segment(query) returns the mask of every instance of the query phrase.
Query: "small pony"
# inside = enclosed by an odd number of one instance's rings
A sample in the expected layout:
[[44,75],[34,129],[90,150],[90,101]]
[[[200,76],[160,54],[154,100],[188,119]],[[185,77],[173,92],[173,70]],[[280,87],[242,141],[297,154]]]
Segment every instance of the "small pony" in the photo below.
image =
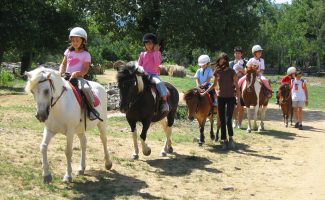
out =
[[175,87],[170,84],[165,82],[165,84],[169,92],[168,101],[171,110],[167,113],[161,113],[159,108],[160,104],[158,93],[156,91],[155,86],[151,81],[149,75],[139,68],[137,62],[131,61],[121,68],[117,75],[118,85],[120,92],[120,108],[121,112],[126,113],[126,118],[131,128],[134,147],[134,152],[131,158],[135,160],[139,158],[139,152],[137,138],[136,122],[141,122],[143,127],[140,135],[143,155],[147,156],[151,154],[151,149],[145,142],[148,130],[151,123],[160,121],[164,130],[167,139],[163,148],[160,154],[161,156],[165,156],[173,151],[171,140],[172,129],[171,128],[174,122],[176,112],[179,100],[179,94]]
[[[192,88],[184,93],[184,97],[183,97],[186,103],[188,111],[188,119],[192,121],[195,117],[199,123],[200,131],[199,145],[202,146],[202,145],[205,141],[204,130],[204,128],[207,118],[209,118],[210,124],[210,139],[213,141],[218,141],[219,137],[220,121],[217,114],[218,110],[217,107],[213,107],[212,104],[210,97],[208,95],[204,96],[200,96],[200,89],[198,88]],[[217,129],[216,136],[214,135],[213,126],[214,120],[214,116],[217,116]]]
[[[251,131],[251,121],[250,110],[250,106],[253,106],[255,111],[254,114],[254,130],[263,131],[264,129],[264,122],[265,114],[267,107],[269,99],[265,94],[266,93],[262,90],[266,90],[265,86],[262,86],[262,82],[261,84],[257,79],[257,75],[256,71],[252,68],[248,67],[247,70],[246,80],[244,81],[242,89],[242,95],[247,111],[248,124],[247,131],[249,134]],[[260,125],[257,129],[257,125],[256,121],[257,119],[257,115],[260,110]]]
[[280,86],[278,92],[279,100],[279,104],[281,108],[283,116],[284,123],[285,127],[288,127],[289,116],[290,116],[291,126],[292,124],[293,110],[292,106],[291,89],[289,84],[285,84]]
[[100,104],[96,108],[102,117],[104,121],[97,120],[91,121],[88,118],[85,113],[86,109],[80,106],[68,81],[64,80],[60,75],[58,71],[41,67],[24,74],[28,77],[28,81],[24,91],[32,93],[36,102],[37,111],[35,117],[41,122],[45,123],[42,142],[40,146],[40,150],[42,154],[43,179],[44,183],[48,183],[52,181],[52,176],[49,170],[49,166],[48,162],[47,153],[48,146],[51,140],[56,133],[62,133],[66,135],[67,140],[67,144],[65,152],[67,160],[67,171],[62,181],[68,182],[72,182],[72,169],[71,165],[72,149],[74,134],[77,134],[80,140],[81,150],[81,157],[80,166],[78,170],[78,175],[83,175],[86,167],[85,161],[86,157],[86,148],[85,123],[87,126],[87,130],[92,128],[97,125],[100,133],[100,137],[103,145],[105,158],[105,166],[107,170],[111,169],[112,163],[107,148],[106,126],[107,110],[107,96],[104,87],[97,83],[89,81],[93,91],[100,100]]

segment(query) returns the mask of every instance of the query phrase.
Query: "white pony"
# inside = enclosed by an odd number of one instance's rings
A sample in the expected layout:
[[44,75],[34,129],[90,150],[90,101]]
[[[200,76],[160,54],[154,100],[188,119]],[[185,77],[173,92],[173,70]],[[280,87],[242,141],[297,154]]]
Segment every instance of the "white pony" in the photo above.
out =
[[36,117],[39,121],[45,123],[43,134],[43,139],[40,148],[42,155],[43,179],[44,183],[48,183],[52,181],[52,177],[49,168],[47,153],[48,146],[52,137],[57,133],[62,133],[66,135],[67,140],[67,144],[65,152],[67,160],[67,170],[62,181],[68,182],[72,182],[72,169],[71,165],[72,149],[74,134],[77,134],[80,140],[81,150],[81,157],[80,166],[77,174],[80,175],[84,174],[86,154],[86,143],[85,128],[90,129],[97,125],[100,133],[100,137],[103,145],[105,157],[105,166],[108,171],[113,166],[107,149],[106,125],[107,113],[107,96],[103,86],[95,82],[88,81],[93,91],[97,95],[100,100],[100,104],[96,108],[100,115],[103,121],[98,120],[90,121],[84,113],[86,109],[81,109],[71,87],[67,81],[60,77],[59,72],[51,69],[41,67],[26,73],[28,80],[25,90],[32,93],[36,102],[36,106],[37,110]]

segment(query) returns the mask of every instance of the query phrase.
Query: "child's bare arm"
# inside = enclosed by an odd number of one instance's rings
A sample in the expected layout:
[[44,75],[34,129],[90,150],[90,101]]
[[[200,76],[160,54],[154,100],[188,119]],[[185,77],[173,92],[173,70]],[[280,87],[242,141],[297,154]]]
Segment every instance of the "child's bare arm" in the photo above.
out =
[[66,56],[64,56],[63,60],[60,66],[59,72],[60,74],[64,74],[66,72],[66,68],[67,60]]

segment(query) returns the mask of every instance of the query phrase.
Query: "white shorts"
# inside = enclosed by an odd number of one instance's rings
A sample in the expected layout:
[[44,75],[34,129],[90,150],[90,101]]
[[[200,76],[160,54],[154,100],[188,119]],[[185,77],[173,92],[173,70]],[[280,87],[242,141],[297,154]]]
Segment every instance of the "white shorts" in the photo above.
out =
[[305,103],[305,101],[292,101],[292,107],[296,108],[297,107],[304,107]]

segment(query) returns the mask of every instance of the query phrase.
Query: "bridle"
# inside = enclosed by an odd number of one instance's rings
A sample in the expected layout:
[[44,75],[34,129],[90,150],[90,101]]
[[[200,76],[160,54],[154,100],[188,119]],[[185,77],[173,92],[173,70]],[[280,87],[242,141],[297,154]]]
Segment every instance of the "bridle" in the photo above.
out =
[[280,104],[282,105],[287,104],[289,104],[289,101],[291,98],[290,88],[289,91],[288,93],[290,94],[285,96],[287,97],[285,99],[284,96],[282,94],[283,91],[282,90],[287,90],[287,86],[283,86],[283,88],[281,88],[281,97],[282,95],[283,99]]
[[[128,99],[126,99],[126,104],[128,105],[128,109],[129,109],[138,101],[139,97],[139,95],[130,95],[130,98]],[[137,83],[136,79],[133,79],[132,77],[132,79],[124,81],[121,83],[121,87],[124,88],[128,88],[125,86],[130,84],[128,83],[135,82],[137,85]],[[135,93],[138,94],[138,92]]]
[[53,95],[55,91],[55,86],[54,88],[53,80],[49,78],[46,78],[46,79],[39,81],[38,80],[38,84],[48,81],[49,81],[50,86],[51,90],[51,95],[52,93],[51,100],[51,107],[50,105],[51,109],[54,105],[55,107],[55,105],[62,96],[65,91],[67,91],[67,88],[64,86],[62,86],[62,89],[60,94],[58,98],[54,101],[54,99]]

